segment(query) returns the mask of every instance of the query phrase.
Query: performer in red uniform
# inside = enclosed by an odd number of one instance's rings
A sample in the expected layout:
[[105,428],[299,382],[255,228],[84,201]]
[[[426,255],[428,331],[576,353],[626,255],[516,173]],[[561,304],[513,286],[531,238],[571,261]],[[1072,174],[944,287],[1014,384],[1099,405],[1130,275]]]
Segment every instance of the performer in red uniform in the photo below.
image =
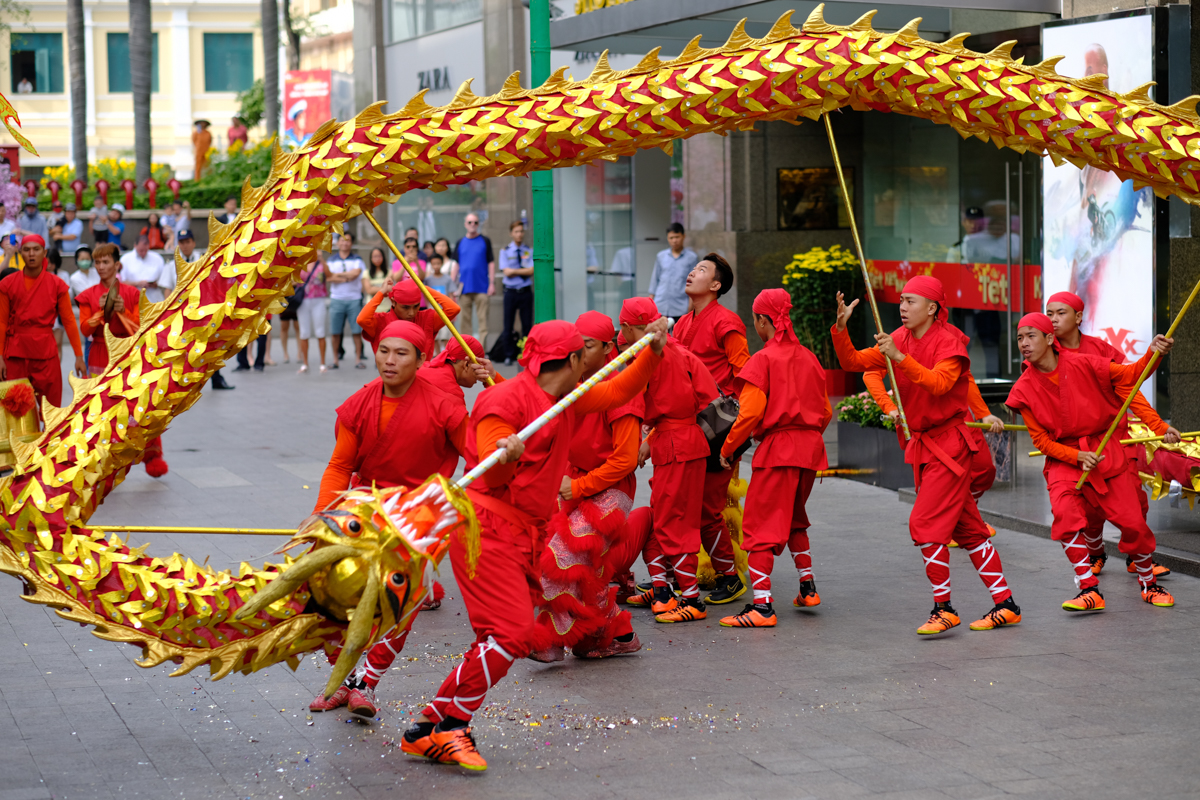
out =
[[[1081,333],[1081,328],[1085,306],[1081,298],[1071,292],[1059,292],[1047,299],[1046,314],[1053,324],[1056,347],[1061,351],[1099,356],[1117,364],[1126,364],[1126,355],[1103,339]],[[1088,513],[1088,524],[1084,531],[1093,574],[1100,575],[1108,559],[1103,540],[1104,515],[1098,507],[1088,505],[1086,509]],[[1130,411],[1168,443],[1175,444],[1180,441],[1180,432],[1165,423],[1139,390],[1130,406]],[[1128,448],[1130,459],[1130,477],[1134,482],[1143,517],[1148,514],[1149,500],[1137,477],[1137,448]],[[1169,574],[1171,570],[1155,562],[1153,571],[1158,578]],[[1137,572],[1128,556],[1126,562],[1128,573]]]
[[496,370],[485,354],[482,344],[474,336],[464,335],[463,338],[475,356],[478,363],[472,362],[456,339],[451,339],[443,351],[425,362],[422,375],[436,387],[465,403],[464,388],[471,388],[478,382],[484,382],[489,376],[496,384],[505,380]]
[[75,371],[82,378],[88,373],[67,285],[59,278],[46,270],[45,242],[41,236],[30,234],[21,239],[20,250],[24,266],[20,273],[12,273],[0,282],[0,380],[28,378],[37,398],[46,398],[53,406],[60,406],[62,401],[62,376],[60,351],[52,332],[56,317],[62,323],[76,356]]
[[536,563],[541,553],[542,532],[557,509],[559,493],[579,415],[619,408],[641,393],[659,361],[666,342],[664,321],[649,330],[656,335],[650,351],[641,353],[617,378],[601,383],[522,443],[516,435],[576,387],[584,368],[581,351],[585,342],[574,325],[563,321],[550,321],[533,326],[519,361],[526,368],[516,378],[485,390],[476,402],[468,439],[469,463],[473,466],[499,448],[505,451],[501,463],[486,472],[480,484],[468,488],[481,528],[475,565],[468,556],[469,537],[458,527],[451,537],[450,558],[477,640],[439,689],[434,700],[401,739],[402,751],[475,770],[487,769],[470,733],[470,719],[483,703],[488,689],[505,676],[515,659],[527,656],[534,631],[533,595],[540,592]]
[[[432,342],[438,332],[444,325],[440,316],[434,309],[421,309],[422,294],[416,282],[407,277],[396,283],[390,274],[385,280],[382,288],[364,306],[356,319],[366,340],[373,344],[378,333],[390,322],[399,320],[413,322],[421,327]],[[430,289],[430,294],[443,310],[451,322],[459,315],[460,307],[455,301],[434,289]],[[378,308],[385,296],[389,297],[393,305],[387,313],[378,313]]]
[[752,435],[760,442],[754,456],[743,521],[743,543],[748,555],[754,600],[741,613],[723,618],[720,623],[724,627],[775,627],[777,619],[772,602],[771,575],[776,557],[788,546],[800,575],[800,592],[792,605],[807,608],[820,603],[812,577],[808,531],[809,521],[805,508],[817,471],[829,467],[822,435],[833,415],[825,389],[825,371],[814,354],[798,342],[790,319],[791,297],[784,289],[766,289],[753,302],[754,327],[765,347],[749,359],[739,374],[743,381],[738,417],[721,450],[722,465],[726,465],[736,449]]
[[[740,371],[749,357],[745,325],[739,315],[720,304],[719,299],[733,287],[733,269],[720,254],[709,253],[697,263],[686,279],[685,291],[690,301],[689,311],[677,320],[671,335],[705,364],[722,394],[735,396],[741,389]],[[705,598],[706,603],[725,604],[741,597],[747,590],[737,572],[731,538],[723,513],[728,503],[728,488],[733,475],[733,466],[715,471],[706,471],[703,484],[701,518],[701,541],[710,558],[717,580],[716,589]]]
[[994,599],[994,608],[970,626],[972,630],[988,630],[1021,622],[1021,615],[1006,582],[999,555],[989,541],[987,528],[970,493],[970,466],[978,446],[966,427],[969,358],[961,334],[940,319],[945,301],[942,283],[933,277],[917,276],[902,288],[900,310],[903,326],[890,334],[876,334],[877,348],[855,351],[845,327],[858,299],[847,306],[840,292],[837,320],[830,333],[843,370],[865,371],[885,366],[885,356],[894,362],[898,390],[904,403],[912,438],[905,450],[905,461],[913,466],[917,495],[908,523],[914,543],[921,548],[927,574],[934,591],[935,606],[928,621],[917,630],[920,635],[939,634],[959,625],[961,621],[951,604],[948,544],[953,540],[967,550],[976,569]]
[[[92,343],[88,356],[88,375],[99,375],[110,364],[105,333],[106,328],[116,337],[125,338],[136,334],[140,320],[139,302],[141,293],[137,288],[120,282],[117,276],[119,268],[117,248],[111,244],[97,245],[93,255],[93,261],[100,283],[80,293],[76,299],[80,309],[80,325],[83,335],[92,337]],[[161,436],[156,436],[145,444],[142,461],[149,475],[156,478],[167,474],[169,467],[163,456]]]
[[[426,379],[420,366],[429,347],[428,337],[418,325],[407,321],[393,321],[383,329],[375,349],[375,358],[380,377],[360,389],[337,409],[336,446],[322,478],[315,511],[321,511],[336,501],[341,493],[354,486],[417,487],[436,472],[448,477],[453,476],[460,454],[465,453],[469,418],[464,404],[438,389]],[[373,689],[404,646],[414,615],[408,627],[376,644],[368,653],[365,663],[328,699],[319,694],[310,705],[310,711],[325,711],[347,705],[354,714],[374,718],[378,706]]]
[[[641,394],[619,408],[580,416],[571,442],[568,474],[562,478],[559,494],[563,510],[550,519],[549,537],[541,558],[542,597],[539,602],[538,629],[531,658],[541,661],[561,661],[567,646],[579,657],[598,658],[635,652],[642,646],[631,626],[630,615],[614,602],[615,587],[610,591],[610,551],[620,544],[636,490],[636,474],[641,422],[644,415],[644,400]],[[578,317],[575,324],[584,339],[582,380],[587,380],[616,355],[613,341],[617,333],[609,316],[591,310]]]
[[[1128,433],[1123,419],[1099,458],[1092,449],[1099,443],[1155,351],[1166,355],[1175,341],[1158,335],[1141,360],[1132,365],[1113,364],[1108,358],[1056,350],[1051,320],[1040,312],[1024,315],[1018,325],[1018,343],[1025,361],[1023,373],[1011,389],[1006,404],[1022,415],[1034,444],[1047,456],[1044,468],[1053,513],[1052,538],[1060,541],[1075,571],[1079,594],[1063,603],[1065,611],[1104,610],[1105,604],[1089,562],[1084,531],[1088,521],[1087,506],[1097,506],[1121,532],[1120,551],[1132,556],[1145,603],[1170,608],[1175,599],[1157,583],[1151,563],[1157,541],[1139,510],[1134,495],[1138,489],[1128,476],[1128,456],[1119,440]],[[1082,490],[1075,487],[1084,469],[1091,470]]]
[[[700,359],[673,339],[666,347],[662,363],[651,378],[646,391],[646,424],[654,430],[638,454],[643,463],[647,454],[655,467],[651,486],[651,503],[654,527],[651,539],[670,563],[681,592],[677,600],[660,565],[661,561],[648,553],[646,559],[654,588],[627,601],[629,605],[650,605],[657,622],[672,623],[704,619],[707,615],[700,598],[696,575],[700,545],[700,503],[696,502],[695,492],[703,485],[705,462],[711,450],[696,420],[697,413],[716,398],[718,390],[712,377]],[[624,301],[619,321],[626,340],[637,341],[647,325],[661,318],[652,298],[632,298]]]

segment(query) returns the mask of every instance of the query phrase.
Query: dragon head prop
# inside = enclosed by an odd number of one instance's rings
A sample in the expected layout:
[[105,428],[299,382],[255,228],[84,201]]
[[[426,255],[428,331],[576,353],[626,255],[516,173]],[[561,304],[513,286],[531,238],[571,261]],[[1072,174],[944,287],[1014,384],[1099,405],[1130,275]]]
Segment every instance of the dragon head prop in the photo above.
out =
[[326,688],[329,697],[351,672],[363,652],[388,633],[408,627],[432,590],[432,572],[449,548],[449,535],[456,526],[465,525],[464,537],[472,565],[478,549],[478,524],[470,504],[462,492],[438,474],[411,492],[404,487],[351,489],[328,508],[308,518],[283,550],[310,543],[311,549],[246,602],[235,615],[236,620],[250,617],[277,603],[283,603],[307,581],[312,601],[325,616],[348,624],[345,640]]

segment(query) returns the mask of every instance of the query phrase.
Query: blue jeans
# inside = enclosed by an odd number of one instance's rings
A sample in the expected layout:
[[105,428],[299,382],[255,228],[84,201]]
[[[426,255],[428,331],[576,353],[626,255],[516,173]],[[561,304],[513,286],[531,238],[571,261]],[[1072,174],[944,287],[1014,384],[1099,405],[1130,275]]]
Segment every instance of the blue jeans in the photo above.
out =
[[343,335],[345,325],[348,317],[351,334],[358,335],[363,332],[357,321],[357,317],[363,306],[363,300],[361,296],[356,299],[331,299],[329,308],[330,320],[329,334],[333,336],[339,336]]

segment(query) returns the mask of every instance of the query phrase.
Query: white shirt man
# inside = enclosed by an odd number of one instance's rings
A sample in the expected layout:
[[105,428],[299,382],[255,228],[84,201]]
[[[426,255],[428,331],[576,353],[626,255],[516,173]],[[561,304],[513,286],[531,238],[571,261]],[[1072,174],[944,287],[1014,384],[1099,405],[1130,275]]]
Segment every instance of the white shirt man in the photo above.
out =
[[[327,268],[330,273],[341,274],[357,270],[360,274],[366,271],[365,265],[361,258],[351,252],[343,256],[340,252],[331,254],[327,261]],[[332,282],[328,284],[329,296],[334,300],[361,300],[363,294],[361,281],[353,280],[341,282]]]
[[148,301],[152,303],[162,302],[168,292],[174,289],[177,277],[174,263],[167,264],[160,255],[149,250],[148,237],[139,236],[134,250],[127,253],[120,258],[121,268],[119,279],[123,282],[144,290]]

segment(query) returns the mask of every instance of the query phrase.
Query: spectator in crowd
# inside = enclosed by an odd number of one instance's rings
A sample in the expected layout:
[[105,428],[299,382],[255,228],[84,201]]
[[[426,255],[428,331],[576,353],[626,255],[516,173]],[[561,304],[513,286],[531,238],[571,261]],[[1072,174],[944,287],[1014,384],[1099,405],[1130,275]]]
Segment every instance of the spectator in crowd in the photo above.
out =
[[433,241],[425,241],[421,249],[423,259],[428,263],[435,251],[435,245]]
[[326,286],[326,257],[324,252],[318,251],[318,261],[307,269],[302,271],[298,277],[299,282],[304,288],[304,297],[297,311],[298,329],[298,354],[301,365],[298,372],[305,373],[309,371],[309,340],[316,338],[320,363],[319,368],[321,373],[326,372],[326,346],[328,303],[328,292]]
[[236,218],[238,211],[238,206],[239,200],[237,196],[230,195],[224,202],[224,213],[217,216],[217,221],[223,224],[229,224]]
[[685,289],[687,276],[699,261],[696,253],[689,248],[685,248],[685,229],[680,223],[672,223],[667,230],[667,237],[669,248],[658,252],[651,276],[648,290],[649,296],[653,298],[660,314],[676,319],[688,312],[689,302]]
[[178,210],[174,217],[174,229],[177,241],[179,233],[183,230],[191,230],[191,216],[192,208],[188,201],[175,204]]
[[24,94],[33,93],[34,89],[33,83],[28,78],[23,76],[18,84],[17,91],[20,94]]
[[120,281],[144,291],[148,302],[157,303],[165,300],[166,293],[175,288],[177,275],[174,263],[166,263],[160,254],[151,251],[148,236],[139,235],[133,250],[126,253],[120,258],[121,270],[119,277]]
[[0,203],[0,237],[9,237],[13,232],[15,228],[15,222],[7,217],[7,207],[2,203]]
[[108,224],[108,209],[103,198],[98,192],[94,197],[90,223],[90,228],[96,245],[108,242],[109,227]]
[[337,253],[326,262],[326,278],[330,299],[330,329],[333,339],[334,357],[331,369],[338,369],[338,362],[343,354],[342,345],[345,325],[349,325],[355,347],[356,369],[366,369],[363,353],[362,331],[356,319],[363,306],[362,275],[367,270],[362,260],[352,252],[353,236],[348,232],[339,237]]
[[479,216],[473,212],[466,215],[464,222],[466,233],[457,243],[454,256],[458,264],[458,279],[462,285],[462,332],[470,332],[473,324],[476,338],[486,347],[489,299],[495,292],[495,260],[490,239],[481,234]]
[[376,247],[371,250],[368,261],[368,273],[363,276],[363,289],[365,295],[373,295],[381,290],[388,275],[389,269],[386,259],[386,254],[382,248]]
[[48,241],[48,227],[46,221],[38,212],[38,201],[33,197],[26,197],[24,204],[24,213],[19,215],[15,223],[15,228],[13,232],[19,236],[34,235],[40,236],[44,241]]
[[[425,280],[426,285],[429,289],[439,292],[447,297],[451,297],[454,293],[454,285],[448,269],[445,265],[445,260],[441,254],[434,252],[430,258]],[[443,325],[439,328],[435,337],[433,355],[439,354],[451,337],[449,328]]]
[[60,201],[53,201],[50,213],[45,216],[48,229],[52,229],[60,225],[65,216],[65,211],[63,205]]
[[[91,248],[85,245],[81,245],[74,251],[76,270],[69,275],[68,284],[71,298],[73,302],[82,292],[99,283],[101,279],[93,265],[92,252]],[[84,358],[86,364],[90,353],[91,338],[83,338]]]
[[192,140],[194,151],[194,161],[193,180],[200,180],[208,162],[208,151],[212,145],[212,134],[209,130],[211,123],[207,120],[201,119],[194,122],[194,130],[192,134]]
[[461,295],[461,286],[459,282],[459,263],[452,257],[450,244],[447,238],[443,237],[437,240],[434,245],[435,253],[442,257],[444,270],[448,276],[450,288],[454,291],[445,293],[457,300]]
[[152,250],[165,250],[172,243],[173,231],[162,226],[158,212],[151,210],[147,218],[147,222],[138,235],[147,237]]
[[502,281],[504,289],[504,327],[502,337],[505,347],[505,364],[511,366],[518,356],[514,331],[514,322],[519,312],[523,334],[527,335],[533,324],[534,301],[533,290],[533,265],[531,249],[523,243],[525,228],[520,220],[510,224],[510,241],[500,252],[498,266],[503,276]]
[[175,226],[180,210],[180,203],[176,201],[165,206],[160,220],[161,224],[164,228],[168,228],[175,232]]
[[109,235],[108,242],[116,245],[119,249],[123,247],[122,240],[126,225],[123,219],[125,208],[122,203],[114,203],[108,212],[108,221]]
[[240,141],[243,147],[248,145],[248,129],[240,117],[234,116],[231,121],[231,125],[227,132],[228,146],[232,147],[234,143]]
[[64,216],[53,237],[57,249],[66,254],[74,254],[82,244],[83,234],[83,222],[77,218],[77,210],[74,203],[67,203],[64,208]]
[[[409,237],[404,240],[403,249],[403,253],[410,266],[416,271],[419,276],[423,279],[427,269],[427,263],[418,247],[418,240],[412,237]],[[392,265],[392,272],[405,274],[406,273],[399,259],[395,259]]]

